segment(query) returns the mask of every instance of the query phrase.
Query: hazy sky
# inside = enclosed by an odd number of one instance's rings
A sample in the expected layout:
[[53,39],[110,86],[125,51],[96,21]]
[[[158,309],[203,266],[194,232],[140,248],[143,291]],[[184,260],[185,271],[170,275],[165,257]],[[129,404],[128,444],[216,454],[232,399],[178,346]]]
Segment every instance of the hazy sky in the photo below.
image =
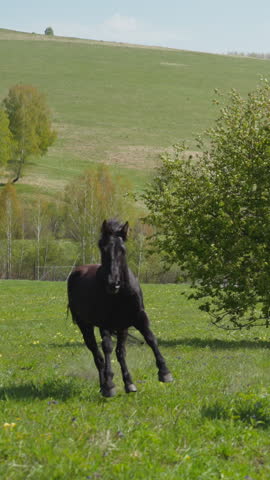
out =
[[72,2],[68,0],[5,0],[1,1],[0,28],[6,28],[29,32],[43,33],[46,27],[51,26],[56,35],[72,36],[76,37],[150,45],[157,45],[189,50],[219,53],[226,53],[230,51],[266,53],[270,53],[270,0],[133,0],[76,0]]

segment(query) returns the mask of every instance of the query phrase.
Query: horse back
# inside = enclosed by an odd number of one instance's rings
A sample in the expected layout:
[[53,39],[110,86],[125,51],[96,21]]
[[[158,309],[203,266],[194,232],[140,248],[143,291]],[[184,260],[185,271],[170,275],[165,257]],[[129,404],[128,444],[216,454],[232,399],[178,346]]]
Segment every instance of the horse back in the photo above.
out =
[[75,267],[72,271],[69,278],[73,276],[84,278],[91,278],[95,276],[98,269],[99,269],[100,265],[101,264],[90,264],[88,265],[84,265]]

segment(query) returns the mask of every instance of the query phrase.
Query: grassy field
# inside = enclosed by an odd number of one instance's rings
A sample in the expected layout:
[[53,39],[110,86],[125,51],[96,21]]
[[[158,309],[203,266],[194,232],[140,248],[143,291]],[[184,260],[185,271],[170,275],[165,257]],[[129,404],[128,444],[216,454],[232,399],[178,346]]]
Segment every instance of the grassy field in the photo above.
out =
[[95,162],[104,162],[113,166],[113,171],[120,172],[131,180],[136,188],[142,188],[158,158],[158,153],[178,141],[185,139],[191,143],[191,148],[195,149],[194,135],[204,130],[216,118],[217,110],[212,104],[215,87],[227,91],[234,87],[244,94],[255,88],[261,76],[270,77],[270,61],[156,48],[147,48],[55,37],[51,39],[41,35],[24,34],[0,30],[0,50],[1,62],[0,99],[5,97],[10,86],[19,83],[34,85],[47,95],[48,102],[52,109],[55,126],[58,132],[58,140],[46,156],[32,161],[26,170],[21,189],[25,193],[32,195],[35,191],[46,190],[54,195],[59,192],[70,179],[79,174]]
[[263,330],[228,333],[210,326],[207,317],[181,294],[188,287],[175,285],[143,286],[147,309],[162,350],[176,380],[171,384],[159,383],[152,353],[147,346],[128,341],[128,362],[138,389],[136,394],[125,395],[117,363],[114,355],[115,378],[118,391],[117,397],[110,399],[102,398],[98,391],[97,373],[90,353],[83,344],[77,328],[66,316],[65,283],[14,281],[1,281],[0,329],[0,476],[2,480],[111,479],[199,479],[268,480],[270,476],[269,438],[270,418],[270,369],[268,332]]

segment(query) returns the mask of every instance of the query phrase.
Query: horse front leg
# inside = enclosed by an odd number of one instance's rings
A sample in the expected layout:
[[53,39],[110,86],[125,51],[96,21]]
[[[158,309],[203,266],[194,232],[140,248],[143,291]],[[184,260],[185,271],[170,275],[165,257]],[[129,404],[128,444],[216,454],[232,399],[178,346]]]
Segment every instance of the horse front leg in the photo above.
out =
[[112,379],[114,375],[112,370],[111,363],[111,354],[113,350],[113,345],[110,332],[106,329],[100,328],[100,332],[102,339],[102,348],[104,355],[105,359],[104,376],[104,381],[101,387],[101,393],[106,397],[111,397],[116,394],[115,387]]
[[103,356],[98,347],[94,333],[94,328],[91,326],[84,326],[84,325],[77,322],[78,325],[82,333],[84,340],[85,343],[88,349],[92,352],[95,364],[98,370],[99,374],[100,390],[102,389],[102,385],[104,384],[105,380],[105,364]]
[[133,383],[131,376],[128,370],[125,358],[126,358],[126,350],[125,345],[128,333],[127,329],[116,332],[118,333],[117,334],[117,338],[116,355],[121,368],[122,376],[125,387],[126,394],[127,393],[135,392],[137,391],[136,387]]
[[155,356],[157,368],[158,368],[158,375],[159,381],[166,382],[172,382],[173,380],[172,375],[167,367],[165,360],[160,351],[158,347],[157,341],[155,336],[150,328],[150,323],[147,315],[145,311],[141,310],[138,317],[136,324],[134,325],[140,332],[143,336],[146,342],[151,348]]

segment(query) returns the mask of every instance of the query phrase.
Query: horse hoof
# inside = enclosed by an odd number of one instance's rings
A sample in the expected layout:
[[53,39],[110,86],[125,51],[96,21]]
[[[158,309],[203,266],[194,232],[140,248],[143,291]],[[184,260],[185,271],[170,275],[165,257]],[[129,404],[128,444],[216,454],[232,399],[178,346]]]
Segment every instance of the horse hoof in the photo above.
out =
[[116,395],[116,391],[115,388],[107,389],[103,388],[102,387],[101,392],[103,396],[108,398],[113,397]]
[[135,385],[134,384],[130,384],[126,386],[125,389],[126,393],[138,392],[137,391],[137,389]]
[[173,377],[171,373],[169,372],[165,374],[159,374],[159,380],[162,382],[168,383],[173,381]]

